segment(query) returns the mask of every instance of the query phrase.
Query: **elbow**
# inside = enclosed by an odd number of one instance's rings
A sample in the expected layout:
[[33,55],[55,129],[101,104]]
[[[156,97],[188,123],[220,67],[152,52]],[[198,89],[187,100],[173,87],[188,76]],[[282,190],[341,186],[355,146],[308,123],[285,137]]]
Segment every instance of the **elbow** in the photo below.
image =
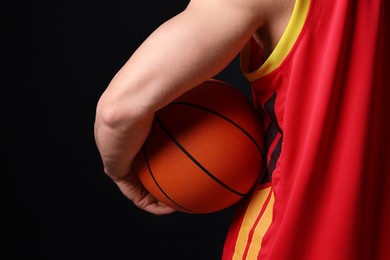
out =
[[143,120],[141,119],[155,114],[139,104],[141,103],[129,100],[125,101],[121,100],[106,100],[103,96],[98,102],[96,108],[96,112],[95,121],[98,125],[107,127],[113,129],[117,129],[122,128],[139,120]]
[[121,81],[117,80],[113,80],[97,102],[96,111],[96,122],[100,125],[115,129],[124,129],[142,122],[149,121],[153,118],[156,111],[166,104],[164,92],[157,90],[165,88],[161,86],[161,82],[156,83],[146,82],[143,81],[131,84],[129,78],[124,84],[123,79]]
[[106,104],[108,103],[101,101],[103,100],[99,100],[96,109],[96,113],[95,120],[96,124],[102,125],[106,126],[110,128],[115,128],[122,124],[122,122],[126,120],[124,119],[127,117],[118,107],[113,104]]

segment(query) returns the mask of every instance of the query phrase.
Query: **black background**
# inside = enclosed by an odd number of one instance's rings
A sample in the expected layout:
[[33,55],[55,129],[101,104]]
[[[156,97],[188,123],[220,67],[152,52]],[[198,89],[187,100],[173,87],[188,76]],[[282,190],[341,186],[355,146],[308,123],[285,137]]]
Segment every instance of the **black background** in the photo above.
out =
[[[180,213],[157,217],[135,208],[103,173],[100,158],[94,142],[93,127],[95,108],[98,99],[111,79],[143,40],[161,23],[184,9],[188,1],[84,1],[14,1],[1,8],[2,52],[6,64],[1,87],[1,150],[2,156],[1,205],[1,259],[32,259],[35,255],[42,259],[154,259],[219,259],[234,207],[213,214],[195,215]],[[249,97],[246,83],[239,71],[238,57],[217,78],[224,80],[239,88]]]

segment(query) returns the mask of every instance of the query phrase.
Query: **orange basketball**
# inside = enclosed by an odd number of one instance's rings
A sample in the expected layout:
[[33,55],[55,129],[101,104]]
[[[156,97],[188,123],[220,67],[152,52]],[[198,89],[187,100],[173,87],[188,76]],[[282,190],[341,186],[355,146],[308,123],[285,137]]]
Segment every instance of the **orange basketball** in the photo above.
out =
[[169,206],[179,211],[196,214],[216,212],[231,206],[237,202],[247,194],[261,176],[264,170],[264,158],[263,149],[264,128],[254,108],[247,98],[238,90],[219,80],[209,80],[187,92],[157,112],[149,136],[135,160],[135,168],[141,181],[147,190],[159,200]]

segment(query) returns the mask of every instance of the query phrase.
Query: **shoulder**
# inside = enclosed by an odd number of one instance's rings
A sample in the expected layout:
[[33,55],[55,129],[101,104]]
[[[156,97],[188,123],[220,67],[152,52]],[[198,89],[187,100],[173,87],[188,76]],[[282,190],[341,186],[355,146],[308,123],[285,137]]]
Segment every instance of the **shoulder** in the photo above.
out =
[[185,11],[193,17],[193,21],[196,23],[201,19],[206,19],[211,23],[218,23],[218,28],[225,29],[228,35],[230,34],[234,35],[234,31],[240,35],[237,31],[245,31],[250,34],[255,34],[260,41],[269,46],[263,46],[269,50],[266,51],[271,52],[276,45],[279,39],[283,33],[290,18],[295,5],[296,0],[191,0]]
[[296,0],[191,0],[188,5],[187,10],[194,11],[198,11],[214,13],[232,13],[236,14],[240,18],[244,17],[253,21],[259,22],[269,20],[284,14],[284,13],[289,11],[294,4]]

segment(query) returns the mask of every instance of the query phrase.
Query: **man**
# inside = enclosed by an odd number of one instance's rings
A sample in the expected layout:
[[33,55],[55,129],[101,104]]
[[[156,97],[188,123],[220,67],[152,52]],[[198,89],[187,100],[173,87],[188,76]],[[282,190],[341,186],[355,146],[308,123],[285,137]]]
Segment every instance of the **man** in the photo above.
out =
[[184,11],[163,24],[152,33],[114,77],[100,99],[97,107],[95,129],[96,142],[103,161],[105,172],[113,179],[124,194],[140,208],[157,215],[168,214],[174,210],[154,199],[142,186],[132,168],[132,161],[148,135],[155,112],[186,91],[215,75],[228,65],[237,54],[241,53],[242,69],[252,86],[254,102],[266,124],[267,173],[248,198],[241,203],[228,235],[224,251],[224,259],[354,259],[361,257],[384,259],[390,258],[390,251],[385,243],[390,240],[390,210],[388,205],[390,178],[390,137],[390,121],[388,117],[390,93],[388,72],[390,56],[385,46],[389,46],[389,9],[385,0],[327,0],[192,0]]

